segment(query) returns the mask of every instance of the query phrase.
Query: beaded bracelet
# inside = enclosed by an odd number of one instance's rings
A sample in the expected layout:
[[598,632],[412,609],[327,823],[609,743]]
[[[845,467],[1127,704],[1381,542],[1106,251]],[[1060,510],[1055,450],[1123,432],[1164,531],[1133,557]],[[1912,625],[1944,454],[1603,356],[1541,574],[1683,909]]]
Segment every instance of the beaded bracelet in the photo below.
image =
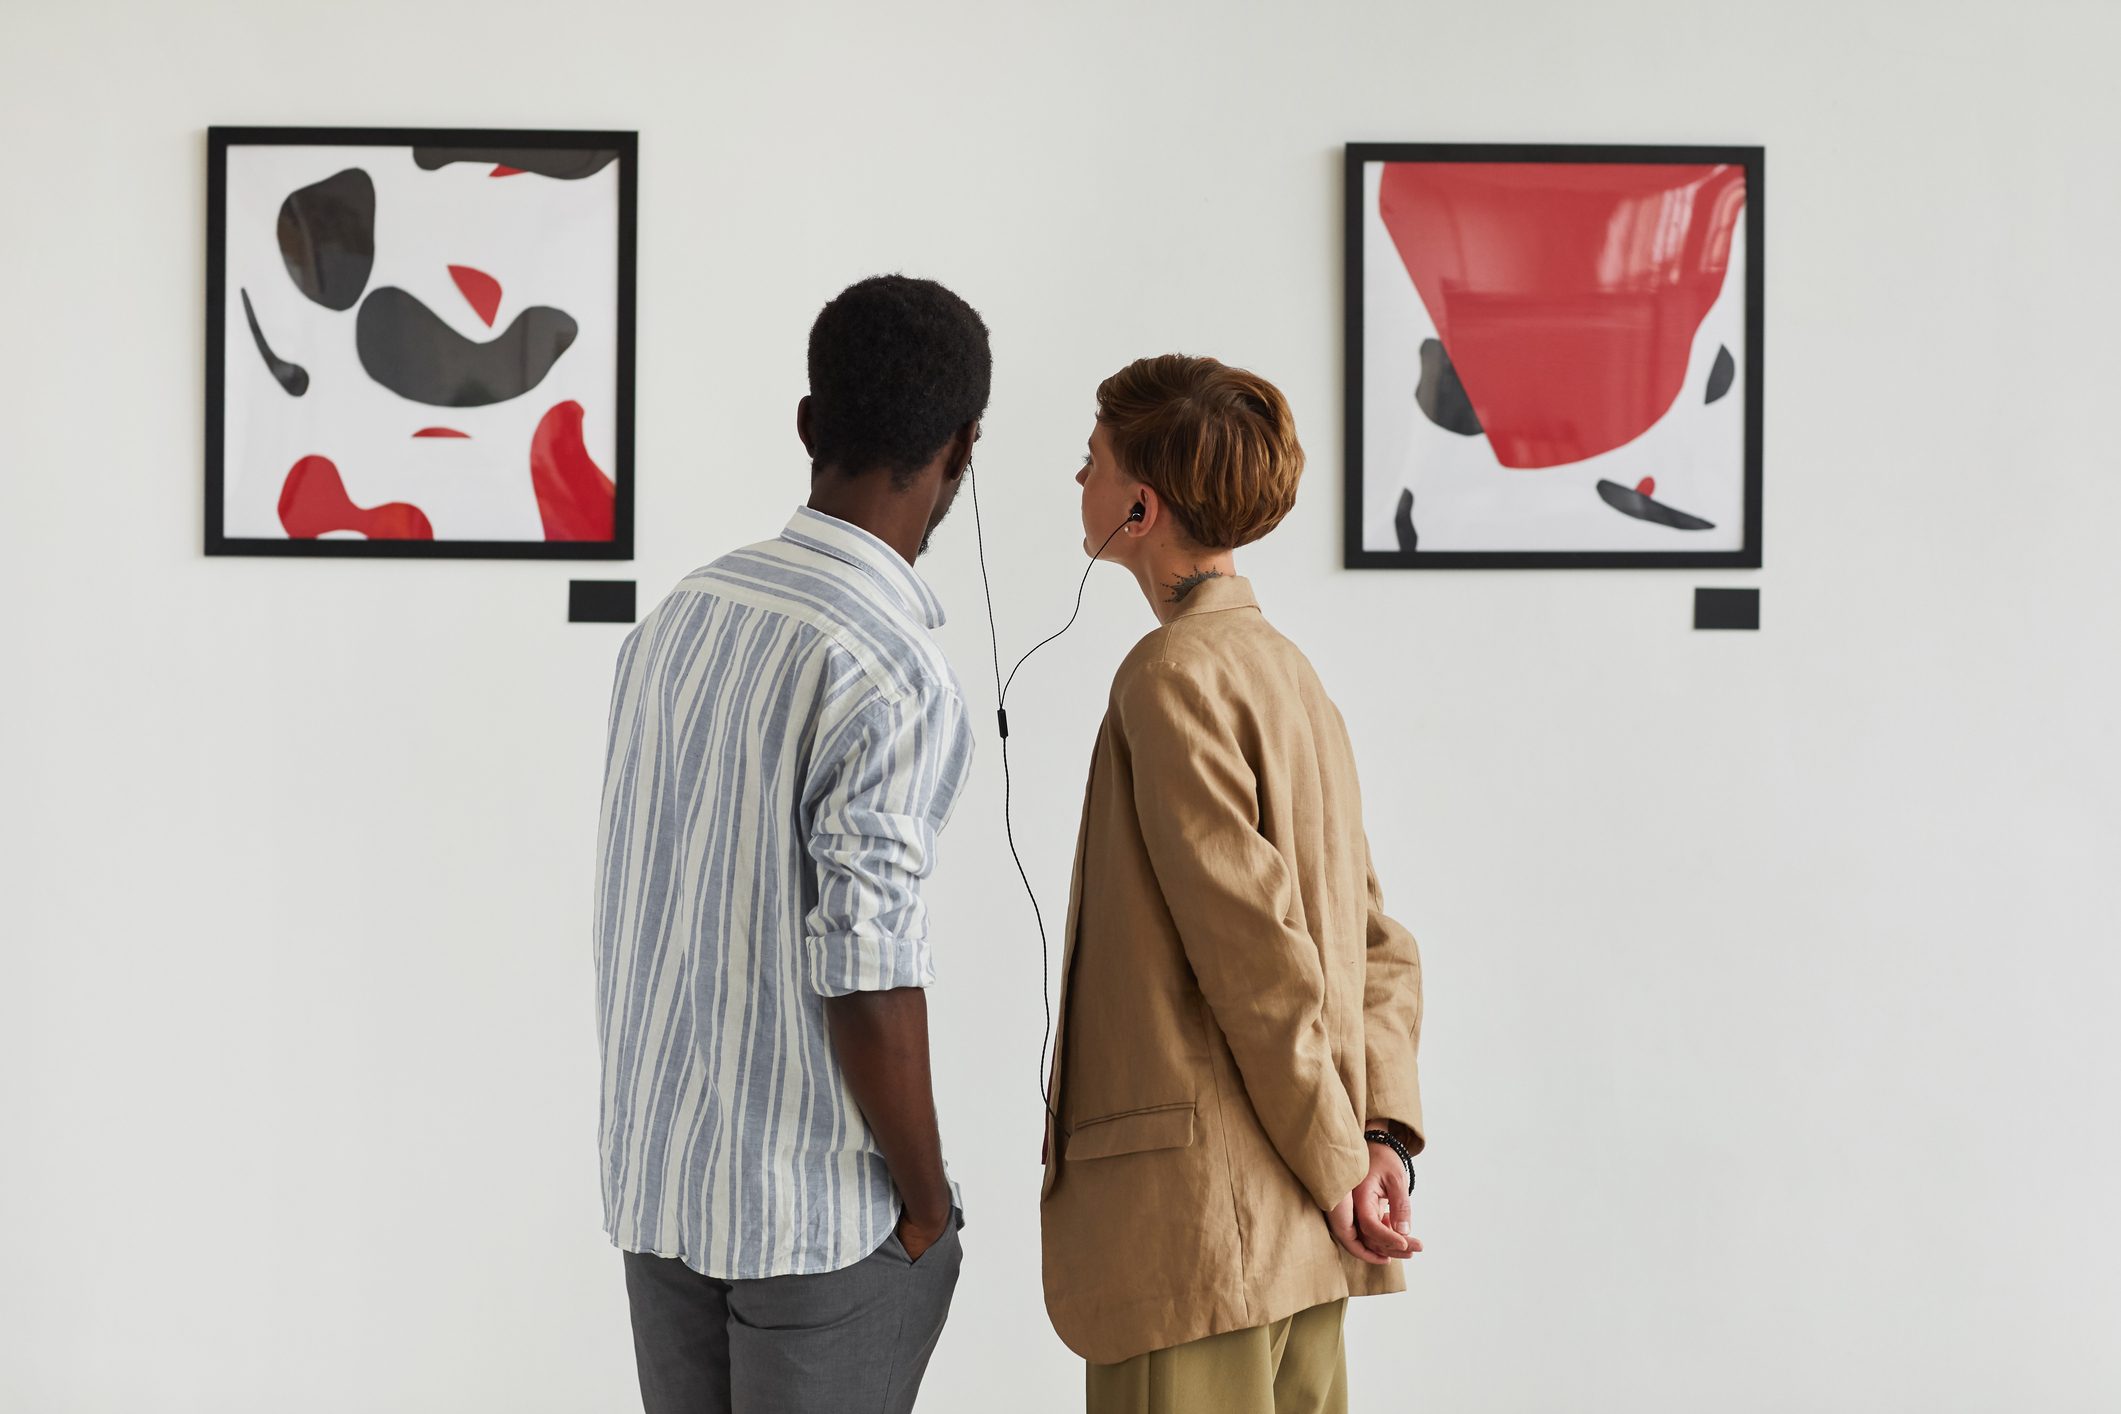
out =
[[1367,1130],[1363,1136],[1368,1142],[1387,1146],[1398,1156],[1405,1170],[1409,1197],[1414,1191],[1416,1179],[1411,1153],[1397,1137],[1384,1130]]

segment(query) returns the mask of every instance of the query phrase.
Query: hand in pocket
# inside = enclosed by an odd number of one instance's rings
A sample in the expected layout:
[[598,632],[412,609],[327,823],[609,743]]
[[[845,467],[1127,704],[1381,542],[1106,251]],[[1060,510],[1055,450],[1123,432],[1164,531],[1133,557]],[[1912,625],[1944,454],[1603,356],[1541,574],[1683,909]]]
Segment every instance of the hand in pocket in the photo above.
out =
[[911,1263],[918,1263],[923,1255],[942,1238],[952,1220],[952,1215],[946,1213],[942,1220],[931,1226],[918,1223],[903,1210],[895,1232]]

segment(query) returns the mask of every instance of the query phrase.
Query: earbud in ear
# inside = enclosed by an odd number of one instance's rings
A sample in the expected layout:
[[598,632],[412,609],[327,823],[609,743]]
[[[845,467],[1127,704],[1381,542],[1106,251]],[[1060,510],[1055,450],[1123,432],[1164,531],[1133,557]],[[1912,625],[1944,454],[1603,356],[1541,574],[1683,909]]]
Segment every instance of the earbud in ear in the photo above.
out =
[[1132,508],[1128,518],[1130,522],[1141,522],[1145,517],[1146,509],[1144,501],[1137,501]]

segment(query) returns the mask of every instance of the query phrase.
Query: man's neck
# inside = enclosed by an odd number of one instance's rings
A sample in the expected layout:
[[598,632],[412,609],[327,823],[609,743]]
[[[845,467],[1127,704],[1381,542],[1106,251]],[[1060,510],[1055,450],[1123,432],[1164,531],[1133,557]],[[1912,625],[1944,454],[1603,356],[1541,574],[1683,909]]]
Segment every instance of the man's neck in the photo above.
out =
[[913,497],[895,491],[887,474],[848,478],[829,471],[814,477],[808,508],[856,526],[881,539],[911,565],[916,561],[926,532],[927,508],[912,505]]

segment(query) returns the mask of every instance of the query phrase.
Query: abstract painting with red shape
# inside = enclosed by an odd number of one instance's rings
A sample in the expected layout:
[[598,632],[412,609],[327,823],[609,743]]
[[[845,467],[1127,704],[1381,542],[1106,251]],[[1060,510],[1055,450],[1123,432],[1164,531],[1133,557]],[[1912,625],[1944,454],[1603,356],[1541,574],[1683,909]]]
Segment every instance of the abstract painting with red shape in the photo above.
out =
[[1359,418],[1350,460],[1350,563],[1405,564],[1465,556],[1463,563],[1565,563],[1568,555],[1736,563],[1716,556],[1757,555],[1758,381],[1745,366],[1757,358],[1758,149],[1524,149],[1414,145],[1351,146],[1349,225],[1352,309],[1361,337],[1352,347],[1350,405]]
[[366,508],[355,505],[347,493],[338,467],[327,457],[312,455],[298,460],[285,476],[278,503],[279,519],[289,537],[309,540],[333,532],[354,531],[371,540],[431,540],[434,534],[428,518],[417,506],[397,501]]
[[615,516],[615,483],[597,467],[585,448],[583,437],[584,410],[580,402],[568,401],[553,406],[539,423],[531,447],[531,479],[546,538],[552,541],[609,540]]
[[622,559],[630,556],[634,210],[634,134],[402,130],[379,132],[213,129],[207,157],[221,201],[209,256],[209,347],[207,553]]

